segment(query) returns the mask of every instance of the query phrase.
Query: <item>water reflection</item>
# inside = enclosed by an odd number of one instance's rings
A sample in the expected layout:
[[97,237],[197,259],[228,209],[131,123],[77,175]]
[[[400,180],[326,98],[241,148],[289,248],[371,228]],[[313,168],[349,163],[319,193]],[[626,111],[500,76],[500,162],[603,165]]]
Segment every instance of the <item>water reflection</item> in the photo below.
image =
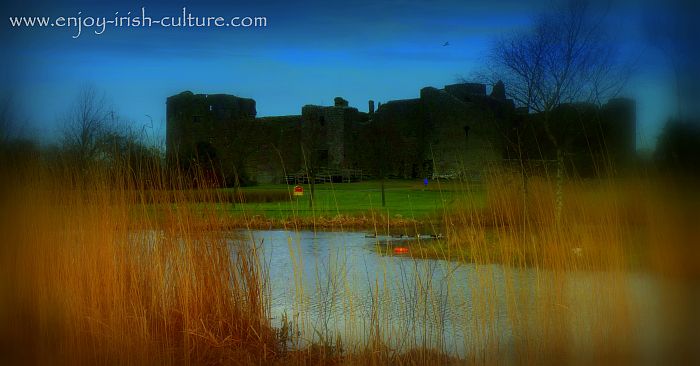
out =
[[271,316],[278,327],[285,316],[298,327],[294,332],[300,345],[310,342],[333,342],[339,335],[348,347],[358,346],[371,339],[380,339],[392,348],[430,347],[461,356],[475,355],[491,351],[507,358],[524,342],[536,342],[554,337],[564,337],[571,348],[584,354],[589,347],[595,347],[601,331],[608,332],[603,338],[614,336],[618,328],[614,316],[626,316],[624,327],[638,339],[624,341],[649,352],[660,345],[661,333],[654,314],[658,312],[658,283],[644,274],[589,272],[552,272],[534,269],[511,268],[499,265],[478,265],[431,259],[414,259],[408,256],[381,255],[381,248],[390,238],[375,238],[359,232],[324,232],[271,230],[244,232],[245,236],[262,244],[262,257],[269,269],[271,285]]

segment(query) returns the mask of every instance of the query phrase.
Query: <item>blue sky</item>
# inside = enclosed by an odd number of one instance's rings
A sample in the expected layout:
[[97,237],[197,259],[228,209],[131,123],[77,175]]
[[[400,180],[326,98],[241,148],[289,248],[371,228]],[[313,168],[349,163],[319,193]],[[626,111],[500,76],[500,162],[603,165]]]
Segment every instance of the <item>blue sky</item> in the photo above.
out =
[[[149,123],[149,115],[153,120],[152,135],[164,137],[166,97],[188,89],[196,93],[228,93],[256,99],[259,116],[298,114],[303,104],[331,104],[334,96],[342,96],[359,109],[366,110],[369,98],[378,101],[416,97],[423,86],[442,86],[471,75],[482,67],[491,42],[502,34],[527,26],[534,14],[553,5],[551,1],[431,1],[423,0],[334,2],[330,1],[302,1],[154,2],[18,1],[3,2],[2,40],[7,51],[2,59],[2,93],[11,95],[28,121],[24,132],[49,142],[57,135],[61,118],[84,85],[92,85],[104,93],[117,112],[136,127]],[[614,24],[620,46],[628,54],[640,58],[639,70],[624,94],[638,99],[639,141],[642,145],[653,144],[653,136],[669,112],[668,77],[664,59],[645,43],[639,31],[640,12],[633,2],[613,2],[608,19]],[[87,16],[113,16],[115,12],[139,12],[143,6],[153,18],[181,13],[183,5],[195,16],[266,16],[268,28],[171,29],[155,28],[127,29],[108,28],[101,36],[85,30],[79,38],[73,40],[75,29],[10,29],[8,16],[76,16],[78,11]]]

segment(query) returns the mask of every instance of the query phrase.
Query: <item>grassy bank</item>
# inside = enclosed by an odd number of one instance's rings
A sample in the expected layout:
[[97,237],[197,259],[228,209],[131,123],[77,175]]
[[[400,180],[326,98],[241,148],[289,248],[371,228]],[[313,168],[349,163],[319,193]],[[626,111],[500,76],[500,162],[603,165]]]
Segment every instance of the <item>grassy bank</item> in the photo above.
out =
[[[424,231],[433,232],[437,226],[441,226],[446,213],[468,201],[470,206],[483,207],[486,197],[483,184],[468,184],[460,182],[432,182],[425,188],[422,182],[389,180],[385,184],[385,206],[381,202],[381,181],[371,181],[336,184],[328,183],[315,185],[312,205],[310,187],[306,184],[304,196],[296,197],[292,194],[294,186],[282,184],[259,185],[250,187],[218,189],[186,189],[179,191],[167,191],[149,190],[142,192],[129,192],[130,202],[148,205],[148,214],[165,223],[172,205],[188,205],[193,212],[201,212],[204,217],[207,211],[215,210],[217,218],[206,223],[208,229],[230,229],[243,228],[266,229],[271,228],[337,230],[351,229],[372,232],[401,232],[414,227],[420,227]],[[142,214],[143,210],[134,210],[133,214],[137,217]]]
[[240,191],[246,194],[273,194],[285,191],[292,199],[273,202],[253,202],[226,207],[227,212],[233,215],[259,215],[274,219],[318,217],[332,218],[338,216],[362,217],[380,214],[390,217],[400,217],[408,219],[420,219],[441,214],[455,204],[458,199],[464,199],[468,190],[470,199],[482,204],[484,199],[483,188],[479,185],[469,185],[458,182],[441,182],[431,181],[428,187],[424,187],[422,182],[417,180],[409,181],[387,180],[385,184],[385,205],[382,206],[381,181],[370,181],[351,183],[332,183],[316,184],[314,188],[313,204],[311,204],[311,188],[308,184],[303,186],[305,194],[301,197],[292,197],[293,185],[263,185],[241,188]]

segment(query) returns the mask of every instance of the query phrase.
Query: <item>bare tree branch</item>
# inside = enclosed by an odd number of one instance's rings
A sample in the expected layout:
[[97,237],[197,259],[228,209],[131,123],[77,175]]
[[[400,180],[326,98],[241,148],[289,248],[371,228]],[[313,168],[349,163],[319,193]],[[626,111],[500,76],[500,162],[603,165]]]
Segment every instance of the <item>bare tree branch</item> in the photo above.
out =
[[564,155],[574,136],[569,129],[574,121],[553,121],[552,112],[564,103],[585,102],[598,105],[617,94],[629,77],[620,64],[616,48],[606,32],[604,14],[596,14],[585,0],[572,0],[564,6],[536,17],[531,28],[524,32],[517,32],[497,41],[491,53],[492,76],[508,83],[507,94],[516,104],[539,114],[538,119],[557,156],[557,173],[556,215],[558,223],[562,207],[564,164]]
[[491,57],[494,67],[492,71],[498,78],[508,82],[508,96],[519,105],[536,112],[548,112],[563,103],[578,102],[588,102],[597,104],[616,95],[627,80],[628,75],[619,64],[617,51],[607,35],[604,23],[604,16],[596,16],[586,1],[570,1],[563,7],[536,17],[530,31],[516,33],[497,41],[492,51]]
[[79,164],[83,165],[96,159],[99,147],[99,141],[105,130],[107,122],[109,117],[114,115],[113,111],[109,111],[106,104],[104,95],[101,95],[94,87],[88,86],[81,90],[75,103],[68,112],[64,118],[63,139],[64,148],[72,154]]

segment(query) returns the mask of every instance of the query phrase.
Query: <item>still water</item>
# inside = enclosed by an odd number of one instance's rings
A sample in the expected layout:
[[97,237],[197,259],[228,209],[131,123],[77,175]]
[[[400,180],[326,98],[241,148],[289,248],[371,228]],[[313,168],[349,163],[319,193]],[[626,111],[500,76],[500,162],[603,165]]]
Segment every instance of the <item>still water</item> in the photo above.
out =
[[380,340],[394,350],[424,347],[434,348],[458,356],[476,355],[488,351],[497,352],[507,359],[522,342],[545,342],[553,337],[564,338],[572,351],[584,354],[602,338],[609,343],[623,329],[625,346],[633,345],[635,352],[654,354],[663,336],[656,320],[659,309],[659,284],[649,275],[634,273],[582,272],[554,272],[531,268],[515,268],[499,265],[481,265],[431,259],[415,259],[405,255],[387,254],[386,237],[371,238],[360,232],[325,232],[270,230],[239,232],[242,236],[259,244],[262,258],[269,272],[271,297],[271,315],[276,326],[281,326],[286,318],[295,327],[291,332],[296,345],[314,342],[333,343],[340,336],[346,349],[365,344],[369,339]]

